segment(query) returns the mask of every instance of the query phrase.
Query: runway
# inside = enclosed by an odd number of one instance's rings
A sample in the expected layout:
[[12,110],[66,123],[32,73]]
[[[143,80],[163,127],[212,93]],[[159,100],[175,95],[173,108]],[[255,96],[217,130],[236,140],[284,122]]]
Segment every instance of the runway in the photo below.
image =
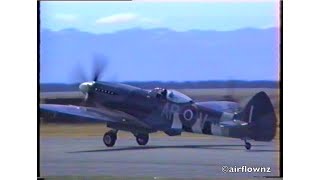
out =
[[[44,137],[40,139],[40,172],[42,177],[67,175],[78,176],[90,176],[97,175],[118,176],[171,178],[201,178],[230,177],[244,177],[279,176],[279,142],[274,140],[271,142],[259,142],[251,141],[253,148],[249,151],[245,150],[242,140],[235,139],[209,136],[204,138],[194,137],[151,137],[147,146],[138,146],[134,138],[118,138],[115,146],[111,148],[107,148],[102,141],[102,137],[71,138],[55,137]],[[250,172],[232,172],[226,173],[222,172],[222,166],[235,167],[239,167],[246,166],[246,168],[269,167],[271,172]]]

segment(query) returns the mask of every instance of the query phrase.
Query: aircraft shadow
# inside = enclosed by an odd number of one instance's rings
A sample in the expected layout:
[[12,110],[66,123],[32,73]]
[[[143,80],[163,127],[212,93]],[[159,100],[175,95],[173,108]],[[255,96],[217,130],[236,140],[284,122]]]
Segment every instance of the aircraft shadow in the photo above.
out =
[[[146,145],[148,146],[135,146],[119,147],[115,147],[103,149],[89,150],[79,151],[67,152],[70,153],[79,153],[98,152],[103,152],[122,151],[139,150],[158,149],[207,149],[226,150],[242,150],[246,151],[246,148],[245,150],[244,145],[176,145],[150,146]],[[275,152],[279,150],[269,150],[257,149],[255,150],[253,149],[249,151],[256,152]],[[267,146],[265,145],[255,145],[251,148]],[[235,147],[241,147],[239,148],[233,148]]]

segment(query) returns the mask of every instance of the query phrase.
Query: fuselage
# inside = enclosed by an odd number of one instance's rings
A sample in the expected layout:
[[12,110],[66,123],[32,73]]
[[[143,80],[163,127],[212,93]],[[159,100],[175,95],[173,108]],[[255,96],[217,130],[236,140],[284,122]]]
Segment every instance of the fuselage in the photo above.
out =
[[247,130],[245,126],[242,128],[229,128],[222,125],[222,123],[235,120],[235,116],[233,113],[223,112],[212,109],[199,105],[191,100],[192,99],[176,91],[157,88],[151,90],[147,90],[123,84],[114,83],[94,82],[88,90],[88,97],[87,101],[93,102],[96,107],[112,109],[122,111],[135,117],[147,124],[170,135],[180,135],[182,131],[195,133],[233,137],[241,137],[246,135]]

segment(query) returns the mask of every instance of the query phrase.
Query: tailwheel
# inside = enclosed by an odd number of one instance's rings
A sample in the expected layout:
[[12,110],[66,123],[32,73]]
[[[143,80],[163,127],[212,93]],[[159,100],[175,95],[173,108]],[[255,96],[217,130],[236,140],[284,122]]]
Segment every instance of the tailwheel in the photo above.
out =
[[251,148],[251,142],[250,144],[247,140],[247,138],[242,139],[244,140],[245,144],[245,148],[248,150],[252,149]]
[[107,147],[111,147],[114,146],[115,143],[117,139],[117,131],[111,130],[107,132],[106,132],[103,137],[103,141],[104,143]]
[[147,134],[136,134],[138,135],[134,135],[136,136],[136,140],[139,145],[146,145],[147,144],[149,139],[149,135]]
[[245,147],[248,151],[249,150],[251,149],[251,144],[249,142],[245,142]]

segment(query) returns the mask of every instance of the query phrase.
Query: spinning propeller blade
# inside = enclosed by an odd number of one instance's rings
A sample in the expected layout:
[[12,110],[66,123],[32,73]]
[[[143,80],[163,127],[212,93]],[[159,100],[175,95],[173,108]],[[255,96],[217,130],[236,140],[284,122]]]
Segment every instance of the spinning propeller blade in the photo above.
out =
[[[73,79],[77,79],[80,83],[79,84],[83,83],[84,82],[98,81],[101,80],[103,72],[107,69],[108,61],[107,57],[102,54],[95,54],[93,57],[92,62],[92,64],[93,62],[91,71],[87,72],[84,71],[82,67],[81,69],[80,62],[72,74],[76,77]],[[87,102],[90,94],[91,93],[87,92],[83,100],[80,104],[85,106],[89,104]]]

